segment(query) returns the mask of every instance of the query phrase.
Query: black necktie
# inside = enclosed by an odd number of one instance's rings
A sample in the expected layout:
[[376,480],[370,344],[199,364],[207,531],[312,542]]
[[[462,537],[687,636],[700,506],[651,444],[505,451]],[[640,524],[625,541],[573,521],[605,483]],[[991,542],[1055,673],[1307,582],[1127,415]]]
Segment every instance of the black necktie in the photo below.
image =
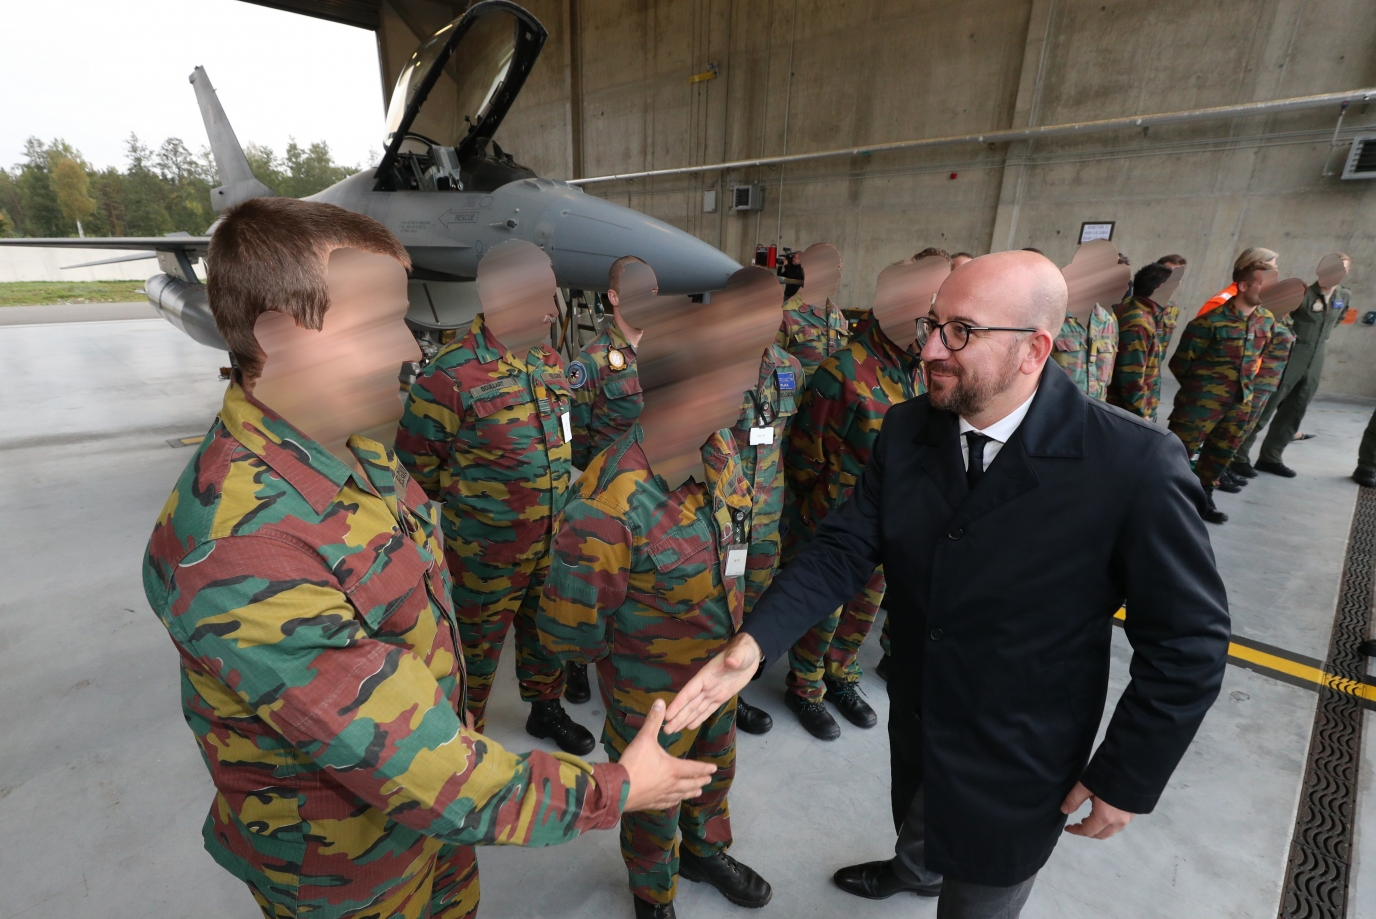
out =
[[985,471],[984,456],[985,445],[993,439],[988,436],[974,431],[968,431],[963,435],[967,440],[968,448],[967,481],[969,489],[973,490],[980,480]]

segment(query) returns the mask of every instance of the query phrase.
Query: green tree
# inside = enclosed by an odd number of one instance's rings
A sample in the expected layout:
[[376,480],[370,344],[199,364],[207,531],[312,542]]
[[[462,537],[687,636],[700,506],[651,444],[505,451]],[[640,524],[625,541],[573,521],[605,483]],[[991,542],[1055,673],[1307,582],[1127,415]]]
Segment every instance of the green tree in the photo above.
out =
[[[58,138],[46,144],[35,137],[25,142],[25,160],[9,170],[0,169],[0,211],[5,221],[0,232],[24,236],[77,236],[79,224],[91,236],[138,235],[154,236],[176,231],[202,235],[215,218],[210,199],[211,190],[220,183],[208,149],[192,150],[180,138],[167,138],[155,151],[131,133],[126,142],[126,167],[94,170],[72,146]],[[281,158],[268,147],[250,144],[245,152],[257,178],[284,196],[305,197],[316,193],[356,171],[334,162],[327,144],[318,142],[304,147],[292,140]]]
[[96,203],[89,194],[90,186],[89,178],[84,167],[74,159],[64,158],[57,161],[52,168],[50,181],[60,209],[66,219],[76,224],[79,235],[84,235],[82,220],[87,219],[95,212]]
[[250,167],[258,179],[284,197],[302,198],[315,194],[356,172],[357,168],[335,163],[327,143],[322,141],[303,147],[292,138],[288,143],[284,157],[278,157],[270,147],[251,143],[245,151]]

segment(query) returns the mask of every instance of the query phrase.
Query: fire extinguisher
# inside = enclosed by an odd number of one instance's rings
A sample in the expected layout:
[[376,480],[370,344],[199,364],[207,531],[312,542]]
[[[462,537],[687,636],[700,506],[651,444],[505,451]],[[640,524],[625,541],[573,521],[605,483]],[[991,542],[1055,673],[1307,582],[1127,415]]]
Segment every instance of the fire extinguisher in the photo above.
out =
[[769,253],[767,249],[763,244],[758,244],[755,255],[755,265],[765,267],[769,259]]
[[767,250],[767,261],[765,267],[772,270],[776,268],[777,262],[777,245],[771,244]]

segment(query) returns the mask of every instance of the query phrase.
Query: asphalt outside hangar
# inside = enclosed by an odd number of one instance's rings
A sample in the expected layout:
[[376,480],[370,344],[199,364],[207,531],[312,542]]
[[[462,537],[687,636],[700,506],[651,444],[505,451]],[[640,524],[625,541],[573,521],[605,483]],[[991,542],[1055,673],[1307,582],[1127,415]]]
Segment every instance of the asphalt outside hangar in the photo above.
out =
[[[1298,477],[1261,476],[1219,502],[1232,519],[1208,531],[1228,590],[1234,634],[1223,690],[1156,810],[1105,844],[1067,837],[1039,877],[1026,917],[1376,917],[1376,735],[1365,722],[1376,701],[1376,677],[1356,646],[1372,635],[1376,555],[1376,492],[1350,480],[1361,435],[1376,403],[1376,190],[1376,165],[1376,10],[1370,1],[1138,4],[1077,0],[996,0],[966,5],[850,3],[541,0],[526,7],[410,0],[266,0],[260,5],[376,31],[388,106],[384,162],[317,196],[383,219],[412,251],[412,329],[432,345],[476,313],[471,279],[483,248],[515,235],[547,247],[562,288],[561,344],[568,355],[591,338],[609,255],[643,254],[670,293],[703,294],[750,260],[774,267],[777,247],[831,240],[843,253],[842,305],[866,306],[880,268],[929,244],[978,254],[1035,245],[1063,265],[1085,237],[1108,238],[1138,266],[1171,251],[1187,255],[1180,326],[1227,280],[1235,253],[1250,244],[1279,250],[1282,274],[1309,282],[1322,255],[1348,252],[1354,308],[1333,335],[1321,387],[1285,460]],[[81,241],[113,258],[149,258],[148,303],[8,308],[0,313],[0,556],[6,560],[0,616],[0,917],[243,917],[258,915],[245,890],[202,851],[199,831],[214,790],[180,715],[176,653],[144,598],[139,564],[156,511],[221,403],[225,358],[204,301],[205,236]],[[770,734],[740,737],[732,805],[736,854],[773,882],[772,916],[936,916],[930,900],[858,901],[830,883],[836,867],[891,854],[885,695],[875,637],[862,649],[863,687],[882,724],[826,743],[811,738],[786,711],[778,665],[744,693],[776,719]],[[596,832],[554,849],[481,849],[482,913],[488,916],[629,916],[616,834]],[[236,141],[204,70],[192,74],[227,200],[271,192],[230,155]],[[508,649],[488,713],[488,733],[514,751],[552,745],[526,736]],[[730,916],[736,910],[704,885],[681,884],[677,906],[684,916]],[[1117,630],[1106,720],[1128,677],[1129,644]],[[603,714],[596,694],[571,713],[597,734]],[[1175,385],[1167,373],[1161,413],[1167,415]]]

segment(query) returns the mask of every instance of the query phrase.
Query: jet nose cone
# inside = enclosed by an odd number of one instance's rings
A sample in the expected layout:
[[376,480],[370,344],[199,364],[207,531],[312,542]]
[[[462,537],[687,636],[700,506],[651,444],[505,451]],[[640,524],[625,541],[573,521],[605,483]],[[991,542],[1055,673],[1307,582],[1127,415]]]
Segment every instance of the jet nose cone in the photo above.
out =
[[574,287],[605,289],[612,261],[629,254],[640,258],[654,268],[662,294],[689,294],[721,289],[740,265],[716,248],[687,233],[654,218],[588,194],[575,192],[546,209],[540,222],[540,241],[551,257],[556,274],[562,283]]

